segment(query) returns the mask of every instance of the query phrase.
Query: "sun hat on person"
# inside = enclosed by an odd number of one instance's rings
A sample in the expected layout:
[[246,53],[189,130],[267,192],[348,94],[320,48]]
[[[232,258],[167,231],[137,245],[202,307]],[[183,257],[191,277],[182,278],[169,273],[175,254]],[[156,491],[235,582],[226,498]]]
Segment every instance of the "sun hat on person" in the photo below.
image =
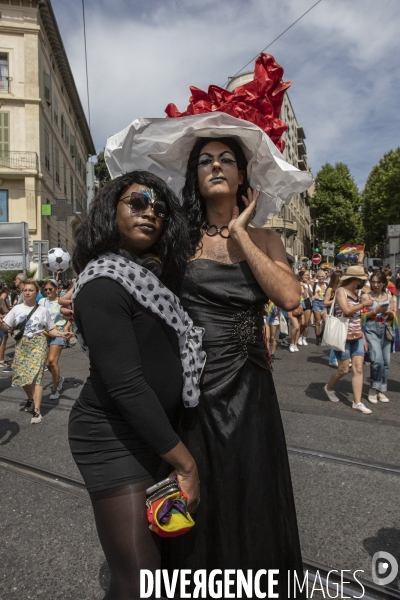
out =
[[365,275],[364,268],[361,266],[351,266],[346,270],[346,274],[341,277],[339,281],[343,281],[347,279],[354,278],[365,280],[369,278]]

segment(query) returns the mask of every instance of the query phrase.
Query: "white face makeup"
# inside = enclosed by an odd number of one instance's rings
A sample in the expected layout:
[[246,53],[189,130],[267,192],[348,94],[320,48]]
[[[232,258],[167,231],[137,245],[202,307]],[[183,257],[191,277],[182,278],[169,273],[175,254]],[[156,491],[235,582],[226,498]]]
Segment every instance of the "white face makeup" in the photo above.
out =
[[234,155],[231,151],[224,151],[219,154],[213,155],[208,152],[202,152],[199,157],[198,167],[206,170],[212,169],[212,166],[215,161],[219,162],[224,165],[233,167],[236,166],[236,159]]
[[243,181],[243,174],[238,169],[236,159],[234,154],[230,148],[224,144],[219,142],[210,142],[204,146],[199,156],[198,163],[198,182],[201,195],[206,199],[211,199],[220,196],[231,196],[235,197],[239,186]]

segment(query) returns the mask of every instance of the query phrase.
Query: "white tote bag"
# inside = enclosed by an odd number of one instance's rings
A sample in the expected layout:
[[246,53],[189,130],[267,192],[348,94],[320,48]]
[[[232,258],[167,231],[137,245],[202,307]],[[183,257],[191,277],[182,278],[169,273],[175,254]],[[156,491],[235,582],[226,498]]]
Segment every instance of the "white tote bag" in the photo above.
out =
[[333,314],[336,296],[336,292],[335,294],[329,312],[326,319],[322,341],[321,346],[328,346],[337,351],[344,351],[347,338],[349,319],[344,317],[335,317]]
[[280,333],[282,333],[284,335],[288,336],[288,327],[287,322],[284,316],[280,310],[279,315],[279,325]]

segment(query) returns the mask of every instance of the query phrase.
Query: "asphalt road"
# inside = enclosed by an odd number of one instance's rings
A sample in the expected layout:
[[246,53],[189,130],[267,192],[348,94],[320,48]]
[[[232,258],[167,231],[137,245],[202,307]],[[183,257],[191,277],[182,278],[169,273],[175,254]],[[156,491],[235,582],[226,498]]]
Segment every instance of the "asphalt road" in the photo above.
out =
[[[298,451],[289,453],[303,556],[336,569],[363,570],[365,579],[371,579],[371,560],[374,553],[381,550],[389,551],[400,563],[400,519],[399,515],[400,477],[397,473],[304,454],[299,447],[375,463],[400,467],[400,354],[392,356],[389,380],[389,404],[369,405],[373,415],[362,415],[351,410],[351,375],[346,376],[336,388],[341,401],[335,405],[327,400],[322,389],[332,371],[328,364],[328,350],[317,346],[311,342],[293,355],[283,348],[277,349],[274,374],[288,446]],[[103,597],[108,581],[107,567],[97,536],[90,505],[86,497],[79,498],[0,468],[1,489],[0,600],[51,599],[95,600]],[[40,425],[30,425],[30,417],[22,411],[25,396],[20,389],[11,387],[11,377],[0,374],[0,455],[78,478],[79,474],[69,452],[67,430],[69,409],[78,395],[88,372],[88,361],[78,348],[64,350],[61,359],[62,374],[66,379],[63,393],[58,401],[48,401],[51,385],[49,373],[45,373],[43,421]]]

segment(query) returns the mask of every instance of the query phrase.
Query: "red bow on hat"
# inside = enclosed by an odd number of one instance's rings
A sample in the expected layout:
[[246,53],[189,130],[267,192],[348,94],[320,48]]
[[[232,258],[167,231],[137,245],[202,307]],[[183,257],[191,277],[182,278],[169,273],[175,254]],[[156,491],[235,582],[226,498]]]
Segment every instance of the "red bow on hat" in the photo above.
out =
[[284,146],[284,141],[279,138],[287,130],[287,126],[279,117],[284,94],[293,82],[282,82],[283,68],[277,63],[272,55],[261,53],[257,58],[255,62],[254,79],[248,83],[239,86],[232,92],[215,85],[209,86],[208,93],[195,87],[190,87],[192,95],[189,100],[189,104],[185,112],[180,113],[175,105],[171,103],[166,107],[165,112],[169,118],[175,118],[210,112],[223,112],[240,119],[246,120],[256,125],[268,135],[282,153]]

